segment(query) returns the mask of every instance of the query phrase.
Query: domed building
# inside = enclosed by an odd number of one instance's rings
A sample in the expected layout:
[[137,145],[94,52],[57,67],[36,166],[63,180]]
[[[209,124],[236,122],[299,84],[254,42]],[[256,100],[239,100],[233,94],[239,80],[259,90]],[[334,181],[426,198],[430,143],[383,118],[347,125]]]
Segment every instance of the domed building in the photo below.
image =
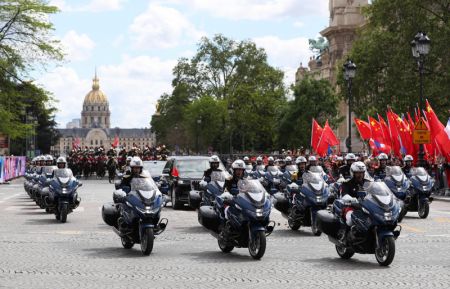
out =
[[67,153],[75,147],[86,148],[103,146],[107,151],[117,137],[119,141],[119,145],[127,150],[131,149],[134,145],[141,148],[147,145],[152,146],[155,144],[154,134],[152,134],[149,128],[136,128],[126,129],[117,127],[113,128],[110,127],[110,119],[111,113],[109,109],[109,104],[107,96],[100,88],[100,82],[96,73],[93,79],[92,90],[86,94],[82,106],[80,128],[74,128],[58,129],[60,136],[59,142],[53,149],[54,154],[63,154]]

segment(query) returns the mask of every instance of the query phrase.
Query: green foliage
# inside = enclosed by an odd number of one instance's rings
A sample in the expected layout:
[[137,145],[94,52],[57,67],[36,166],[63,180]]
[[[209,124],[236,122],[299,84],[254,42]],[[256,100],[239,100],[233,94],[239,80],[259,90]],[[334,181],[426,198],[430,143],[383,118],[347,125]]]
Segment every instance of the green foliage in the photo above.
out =
[[[442,120],[446,119],[450,105],[450,60],[448,52],[448,44],[450,40],[450,1],[446,0],[437,1],[433,0],[375,0],[365,11],[369,22],[360,32],[359,38],[353,45],[350,56],[357,66],[357,73],[353,83],[354,111],[360,116],[373,115],[377,112],[384,112],[387,106],[391,106],[395,111],[403,112],[412,109],[419,101],[420,90],[419,83],[419,75],[416,61],[412,56],[410,44],[417,32],[422,31],[426,32],[432,40],[431,50],[429,55],[425,58],[425,65],[426,71],[424,85],[424,96],[430,100],[433,107]],[[341,72],[339,79],[339,84],[344,85]],[[346,97],[345,89],[342,96]]]
[[328,81],[324,80],[316,80],[306,76],[297,86],[293,87],[294,93],[294,100],[288,102],[285,106],[279,122],[279,144],[283,147],[298,147],[302,146],[306,148],[310,146],[312,119],[314,118],[323,125],[328,118],[331,127],[336,127],[342,119],[338,115],[339,111],[338,109],[340,98],[336,95]]
[[58,41],[52,37],[53,25],[48,19],[49,15],[58,12],[57,7],[49,6],[45,0],[3,0],[0,4],[0,120],[0,133],[8,135],[13,140],[12,151],[16,155],[24,152],[23,148],[24,138],[35,132],[33,125],[28,122],[26,115],[31,115],[37,119],[37,138],[38,148],[45,152],[49,152],[50,146],[56,142],[57,138],[54,118],[55,108],[51,105],[52,99],[47,91],[23,80],[30,72],[40,66],[44,67],[51,61],[60,61],[64,58]]
[[[166,94],[162,96],[159,102],[159,112],[152,117],[151,125],[156,134],[159,141],[168,143],[195,147],[194,142],[186,143],[185,139],[196,140],[198,129],[197,119],[202,118],[201,128],[200,147],[203,151],[212,146],[217,150],[229,152],[229,140],[231,135],[234,148],[242,150],[271,148],[276,145],[276,120],[280,112],[280,108],[286,101],[286,92],[283,82],[283,72],[270,66],[267,62],[267,56],[264,50],[256,47],[255,43],[248,41],[237,42],[221,35],[216,35],[213,39],[203,38],[200,43],[196,55],[190,59],[181,58],[173,71],[174,77],[172,84],[174,88],[171,95]],[[173,137],[175,125],[177,138]],[[230,115],[229,107],[233,108]]]

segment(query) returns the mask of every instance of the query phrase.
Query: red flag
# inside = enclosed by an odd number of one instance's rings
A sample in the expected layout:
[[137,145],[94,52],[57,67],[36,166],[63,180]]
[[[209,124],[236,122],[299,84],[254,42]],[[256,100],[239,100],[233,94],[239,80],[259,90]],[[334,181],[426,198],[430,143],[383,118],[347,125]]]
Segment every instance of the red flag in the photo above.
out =
[[385,144],[389,146],[390,147],[392,147],[392,141],[389,129],[387,124],[384,119],[383,119],[381,115],[378,114],[378,117],[380,125],[382,129],[383,135],[384,136]]
[[318,124],[314,118],[313,119],[312,124],[311,143],[311,147],[315,152],[317,149],[317,147],[319,143],[321,135],[322,135],[323,128]]
[[369,116],[368,118],[371,131],[371,138],[379,142],[380,143],[386,143],[384,137],[383,131],[381,125],[378,121],[373,118]]
[[80,148],[81,141],[78,137],[74,139],[73,138],[72,145],[72,149],[76,149]]
[[369,123],[357,118],[354,118],[354,121],[357,128],[359,132],[362,139],[365,140],[370,139],[371,135],[371,132]]
[[179,173],[176,167],[174,166],[171,173],[173,177],[179,177]]
[[401,149],[401,143],[399,139],[398,127],[397,127],[395,114],[390,110],[387,113],[387,119],[389,124],[388,128],[389,128],[390,135],[392,136],[391,141],[392,139],[392,148],[394,152],[394,153],[398,158],[402,158]]
[[441,152],[444,157],[446,158],[447,162],[450,162],[450,117],[449,119],[445,128],[445,129],[440,132],[436,138],[436,142],[438,143],[441,148]]
[[415,125],[414,121],[413,121],[411,116],[409,112],[407,112],[408,123],[410,127],[411,130],[414,130]]
[[401,146],[401,152],[406,155],[406,154],[415,155],[415,150],[412,137],[412,132],[408,123],[394,113],[392,113],[394,114],[396,123],[399,135],[399,138]]
[[114,148],[118,146],[119,144],[119,139],[117,135],[116,135],[113,142],[112,147],[114,147]]
[[425,113],[427,118],[431,134],[431,139],[435,141],[437,147],[442,155],[450,162],[450,141],[448,136],[446,132],[446,128],[439,120],[437,116],[431,106],[427,99],[426,104],[426,109]]
[[339,140],[337,138],[329,125],[327,120],[324,126],[321,137],[320,139],[316,150],[319,155],[324,156],[330,154],[331,148],[331,147],[339,144]]

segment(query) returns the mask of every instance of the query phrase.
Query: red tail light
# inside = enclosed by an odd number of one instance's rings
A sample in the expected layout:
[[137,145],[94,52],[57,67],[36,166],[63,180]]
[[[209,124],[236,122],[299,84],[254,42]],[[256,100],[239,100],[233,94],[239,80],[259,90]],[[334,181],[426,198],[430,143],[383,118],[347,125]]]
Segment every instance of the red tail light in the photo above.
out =
[[176,167],[173,167],[172,172],[171,173],[173,177],[179,177],[179,173]]

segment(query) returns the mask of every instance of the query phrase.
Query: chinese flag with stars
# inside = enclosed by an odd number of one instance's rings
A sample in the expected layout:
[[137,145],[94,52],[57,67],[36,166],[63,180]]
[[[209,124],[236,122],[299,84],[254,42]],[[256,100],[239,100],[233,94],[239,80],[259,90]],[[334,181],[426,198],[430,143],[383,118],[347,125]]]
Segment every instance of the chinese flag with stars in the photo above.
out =
[[313,117],[312,124],[311,143],[311,148],[315,151],[317,151],[317,147],[319,143],[320,139],[322,135],[323,129],[317,122]]
[[354,121],[357,128],[359,132],[361,137],[363,140],[367,140],[371,138],[371,132],[369,123],[357,118],[354,118]]

